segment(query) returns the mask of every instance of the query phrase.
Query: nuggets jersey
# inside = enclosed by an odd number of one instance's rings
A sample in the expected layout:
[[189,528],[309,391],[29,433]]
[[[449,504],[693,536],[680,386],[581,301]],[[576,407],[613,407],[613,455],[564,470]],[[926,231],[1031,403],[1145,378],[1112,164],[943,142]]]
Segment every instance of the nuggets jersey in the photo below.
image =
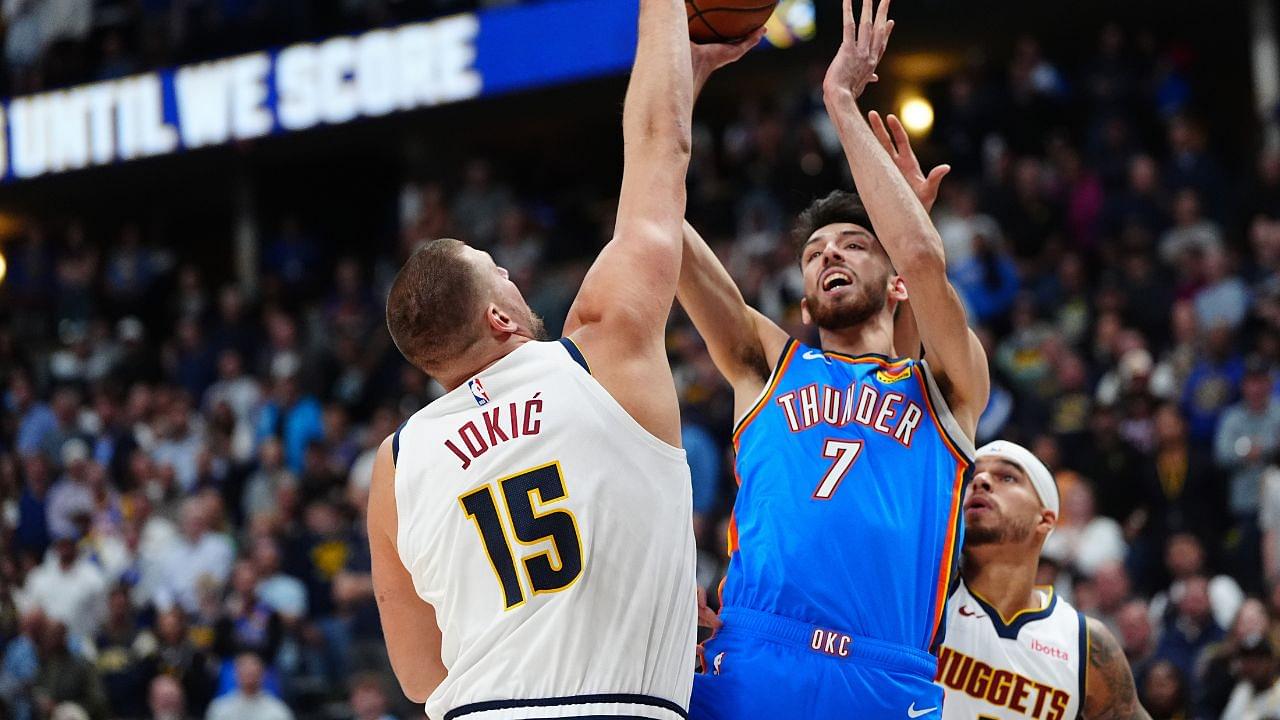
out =
[[590,375],[580,353],[568,340],[557,343],[529,342],[412,416],[393,440],[399,552],[420,596],[434,607],[442,634],[442,657],[449,675],[425,703],[434,720],[626,715],[661,720],[683,718],[689,701],[697,636],[690,476],[684,453],[645,431]]
[[893,360],[877,355],[851,356],[821,351],[790,339],[763,393],[734,432],[739,489],[729,530],[730,565],[722,590],[722,604],[783,616],[844,632],[924,650],[932,649],[938,634],[961,531],[960,498],[974,449],[949,412],[924,361]]
[[1044,603],[1039,611],[1023,611],[1007,623],[995,608],[971,592],[962,581],[953,593],[948,608],[945,641],[940,651],[937,681],[945,690],[944,720],[998,719],[1071,720],[1080,716],[1083,708],[1088,636],[1084,616],[1054,594],[1051,587],[1036,590]]

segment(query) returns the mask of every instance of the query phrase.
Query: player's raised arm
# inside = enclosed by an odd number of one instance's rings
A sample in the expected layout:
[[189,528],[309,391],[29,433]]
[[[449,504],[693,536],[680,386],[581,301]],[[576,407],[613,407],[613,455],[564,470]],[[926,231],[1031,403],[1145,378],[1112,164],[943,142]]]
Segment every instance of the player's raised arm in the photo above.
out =
[[883,0],[874,14],[871,0],[863,0],[861,21],[853,20],[852,0],[843,0],[844,39],[824,81],[824,100],[839,135],[860,197],[876,230],[876,235],[908,289],[928,361],[935,370],[952,411],[971,439],[990,392],[987,359],[976,336],[969,330],[962,302],[946,276],[942,242],[930,218],[858,109],[857,99],[868,84],[878,79],[875,72],[894,24],[887,16],[889,0]]
[[772,366],[787,342],[788,335],[771,320],[748,305],[733,279],[704,239],[686,222],[684,226],[684,249],[677,298],[706,343],[710,356],[720,372],[733,387],[738,400],[748,402],[760,392],[772,370]]
[[674,296],[680,261],[680,229],[686,202],[685,180],[690,156],[693,88],[686,14],[681,0],[640,0],[638,46],[623,113],[624,170],[614,235],[588,273],[566,321],[565,334],[579,344],[595,377],[642,426],[666,442],[679,446],[680,431],[677,402],[663,343],[663,332]]
[[[945,164],[935,167],[927,175],[923,170],[911,146],[909,137],[904,127],[895,115],[887,115],[887,121],[874,110],[868,113],[868,121],[878,141],[893,160],[895,165],[927,213],[931,211],[937,199],[941,182],[951,170],[951,166]],[[918,327],[909,299],[899,304],[894,323],[894,343],[897,355],[919,359],[922,351]]]
[[[787,340],[787,334],[768,318],[748,306],[736,284],[708,244],[689,223],[685,222],[683,228],[683,254],[677,292],[677,298],[702,336],[717,367],[734,388],[736,398],[752,398],[758,394],[771,371],[771,364],[780,353]],[[761,28],[739,44],[696,45],[692,47],[695,93],[699,92],[711,74],[721,67],[740,58],[764,36]]]
[[374,592],[393,670],[406,696],[415,703],[423,703],[448,674],[441,658],[442,637],[434,609],[417,594],[412,578],[401,561],[396,546],[398,522],[395,494],[395,469],[392,450],[392,438],[387,438],[379,449],[375,461],[370,489],[367,518]]
[[[633,343],[660,344],[678,276],[680,256],[680,228],[686,201],[685,180],[690,156],[693,91],[692,74],[685,10],[681,0],[641,0],[637,52],[623,111],[624,169],[613,240],[605,247],[587,275],[569,316],[566,335],[588,325],[603,325]],[[593,336],[593,344],[607,346]]]

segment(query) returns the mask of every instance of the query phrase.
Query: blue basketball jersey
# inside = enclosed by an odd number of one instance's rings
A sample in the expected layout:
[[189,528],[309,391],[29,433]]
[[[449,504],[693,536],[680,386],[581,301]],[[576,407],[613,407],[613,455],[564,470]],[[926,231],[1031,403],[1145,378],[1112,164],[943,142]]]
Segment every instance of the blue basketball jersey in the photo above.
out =
[[729,529],[730,565],[721,590],[722,605],[760,611],[928,651],[939,643],[946,599],[962,536],[960,501],[974,449],[949,412],[925,362],[872,355],[849,356],[812,348],[790,339],[759,400],[742,419],[734,433],[739,489]]

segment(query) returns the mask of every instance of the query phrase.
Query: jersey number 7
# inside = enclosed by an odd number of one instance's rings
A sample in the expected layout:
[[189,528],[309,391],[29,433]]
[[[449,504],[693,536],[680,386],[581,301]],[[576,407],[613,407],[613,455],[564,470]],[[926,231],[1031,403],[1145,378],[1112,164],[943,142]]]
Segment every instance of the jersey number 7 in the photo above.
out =
[[506,512],[500,513],[491,485],[487,484],[458,498],[466,516],[474,522],[493,570],[503,592],[505,609],[509,610],[522,605],[526,600],[513,549],[507,534],[508,525],[520,546],[532,546],[549,540],[555,552],[544,550],[520,558],[529,585],[534,595],[562,591],[574,583],[582,573],[582,545],[576,519],[569,509],[541,511],[543,507],[567,499],[568,495],[559,463],[554,461],[498,480]]
[[863,441],[841,440],[828,438],[825,442],[823,448],[823,457],[835,460],[813,494],[813,499],[826,500],[831,498],[861,452],[863,445]]

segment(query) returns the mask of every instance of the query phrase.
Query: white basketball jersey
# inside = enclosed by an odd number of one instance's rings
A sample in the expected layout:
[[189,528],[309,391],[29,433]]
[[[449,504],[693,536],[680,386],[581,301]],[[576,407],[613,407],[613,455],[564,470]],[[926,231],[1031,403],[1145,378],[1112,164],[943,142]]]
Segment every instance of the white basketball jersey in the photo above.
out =
[[1084,615],[1056,596],[1051,588],[1037,588],[1037,593],[1044,603],[1038,611],[1023,611],[1006,623],[991,605],[973,595],[962,581],[949,598],[944,640],[940,649],[937,682],[945,691],[943,720],[960,720],[1032,718],[1036,720],[1072,720],[1080,715],[1083,706],[1087,637]]
[[475,720],[614,715],[674,720],[687,711],[695,659],[696,595],[690,476],[683,451],[664,443],[643,429],[589,373],[572,342],[528,342],[470,380],[416,413],[397,434],[395,479],[399,554],[420,596],[434,607],[442,633],[442,658],[449,674],[425,705],[434,720]]

